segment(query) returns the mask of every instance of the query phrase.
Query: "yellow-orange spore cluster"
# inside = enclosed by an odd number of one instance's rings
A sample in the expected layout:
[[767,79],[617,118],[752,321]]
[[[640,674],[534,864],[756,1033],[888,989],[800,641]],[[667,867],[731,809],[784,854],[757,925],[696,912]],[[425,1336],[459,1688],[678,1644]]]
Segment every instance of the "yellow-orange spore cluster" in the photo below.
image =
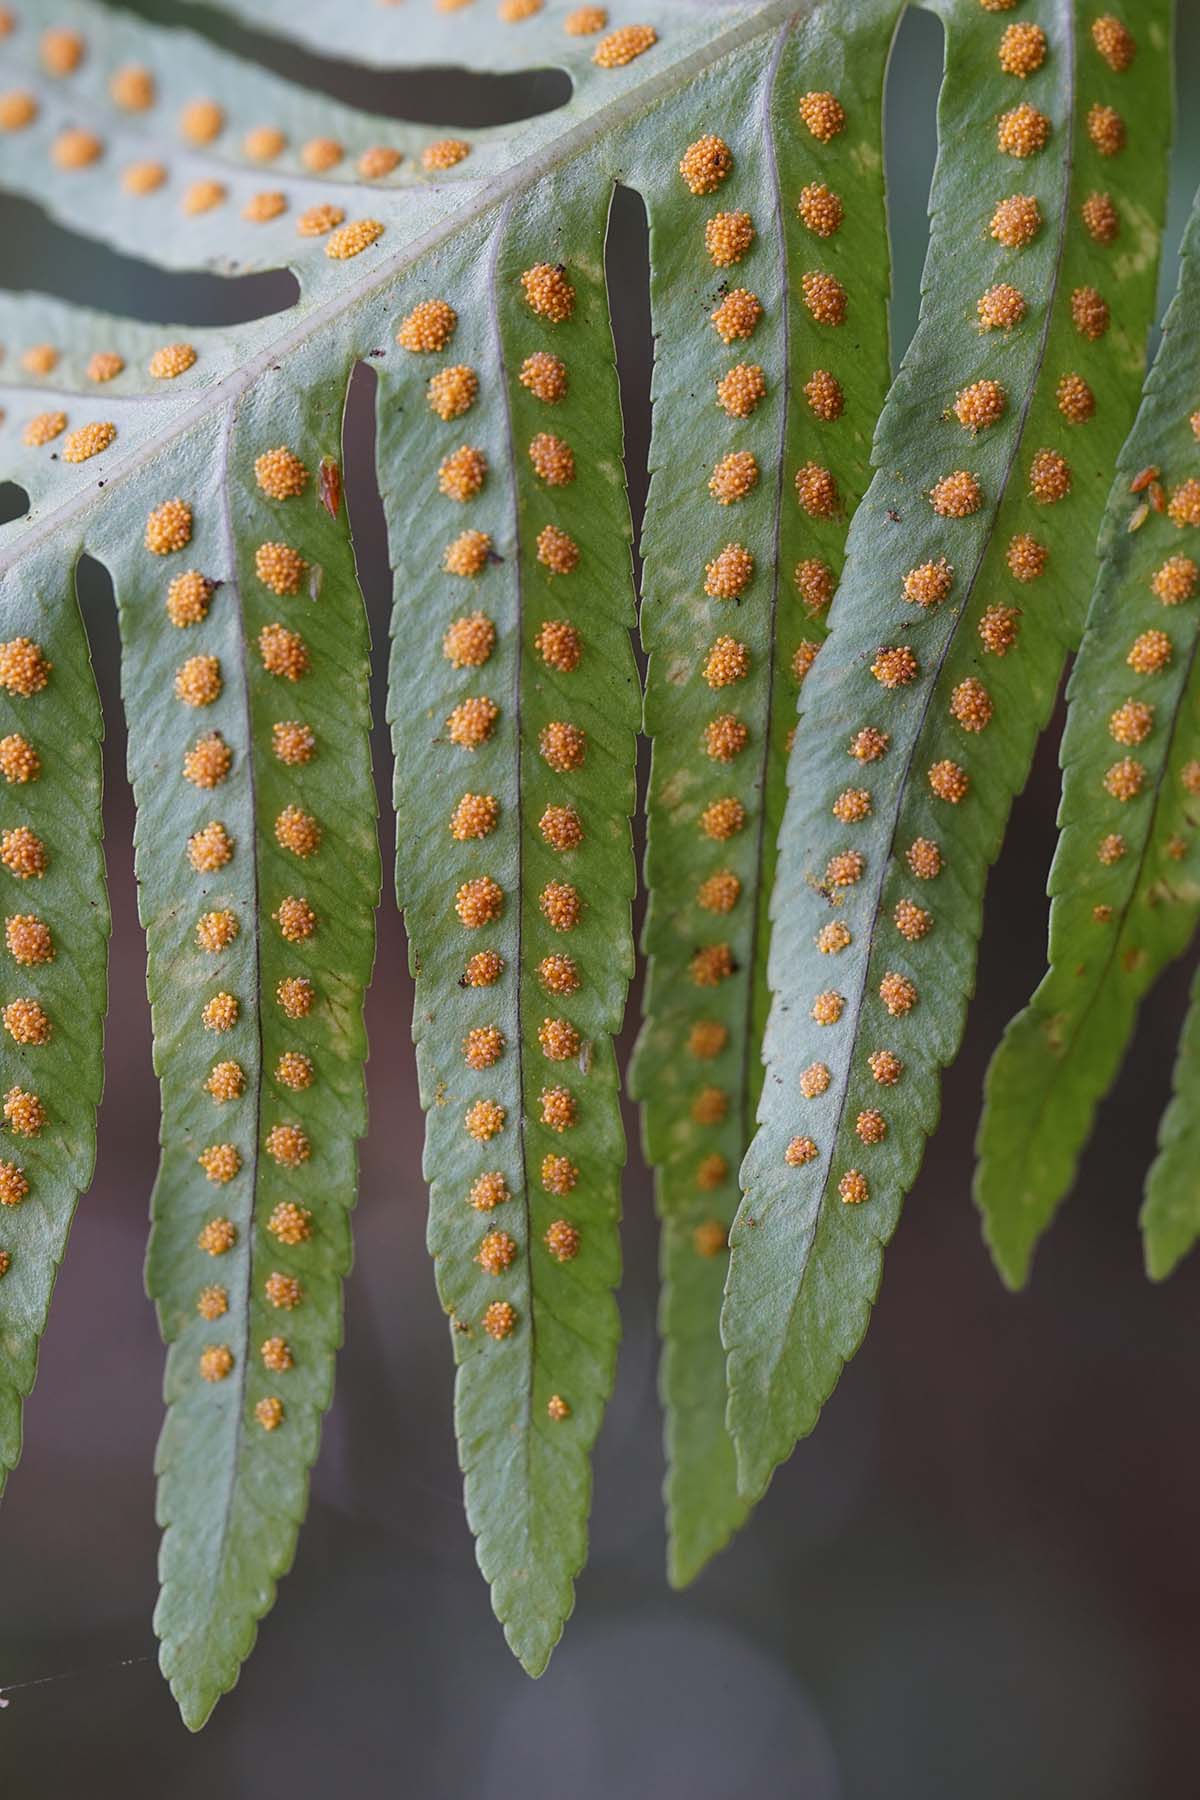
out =
[[953,411],[959,422],[966,430],[977,431],[987,429],[999,422],[1007,410],[1007,394],[1003,385],[995,379],[983,378],[958,391],[954,404]]
[[286,896],[278,907],[271,915],[285,941],[292,943],[304,941],[313,936],[317,928],[316,914],[307,900],[300,896]]
[[1098,53],[1115,73],[1122,73],[1130,67],[1136,54],[1136,41],[1126,25],[1112,14],[1098,16],[1092,23],[1091,32],[1093,43]]
[[470,929],[479,929],[498,920],[503,910],[504,892],[490,876],[480,876],[472,878],[460,886],[455,897],[455,909],[462,924]]
[[0,862],[9,873],[20,880],[43,877],[49,865],[49,856],[44,842],[28,826],[21,825],[5,829],[0,836]]
[[835,95],[827,91],[810,91],[802,95],[798,104],[799,115],[803,124],[816,140],[823,143],[829,142],[846,127],[846,113]]
[[1090,341],[1096,341],[1103,337],[1109,328],[1110,316],[1108,305],[1098,291],[1092,286],[1082,286],[1073,290],[1070,303],[1073,323],[1079,334]]
[[871,666],[871,673],[882,687],[892,689],[908,685],[915,680],[920,672],[919,660],[910,645],[880,647]]
[[1001,68],[1005,73],[1024,79],[1039,69],[1045,61],[1047,50],[1046,36],[1041,27],[1033,22],[1015,22],[1006,28],[1001,38],[997,53]]
[[836,234],[844,221],[844,207],[840,196],[821,181],[804,185],[797,206],[797,215],[808,230],[816,237],[826,239]]
[[24,784],[39,777],[41,770],[40,758],[34,746],[22,734],[12,733],[0,739],[0,772],[9,784]]
[[0,644],[0,686],[15,697],[28,698],[46,688],[53,665],[37,643],[24,635]]
[[449,828],[452,836],[456,841],[470,841],[484,838],[494,830],[500,818],[500,805],[494,796],[466,792],[460,799],[452,812]]
[[547,404],[557,404],[565,398],[568,386],[567,365],[559,358],[544,350],[532,353],[524,359],[519,372],[519,380],[535,397]]
[[1034,239],[1041,227],[1042,221],[1040,207],[1036,197],[1031,195],[1013,194],[1000,202],[994,211],[990,225],[990,235],[1005,247],[1011,249],[1022,248]]
[[1200,580],[1200,568],[1191,558],[1181,555],[1175,555],[1168,558],[1155,572],[1151,579],[1152,590],[1163,605],[1175,605],[1184,603],[1192,597]]
[[1024,295],[1010,283],[999,283],[985,291],[977,301],[977,316],[983,330],[1009,330],[1022,321],[1027,309]]
[[5,941],[8,952],[19,965],[34,966],[51,961],[54,956],[53,937],[49,926],[36,914],[13,914],[5,920]]
[[818,324],[836,327],[845,324],[848,305],[846,290],[838,278],[826,272],[809,271],[802,276],[801,291],[804,304],[813,320]]
[[730,417],[743,418],[750,416],[768,390],[761,366],[739,363],[729,370],[716,384],[717,402]]
[[710,217],[705,228],[705,247],[715,267],[728,267],[741,261],[750,248],[756,234],[750,215],[743,211],[721,211]]
[[1043,151],[1049,141],[1052,127],[1048,117],[1028,103],[1023,104],[1003,114],[997,126],[997,146],[1002,153],[1023,160]]
[[743,544],[726,544],[703,570],[703,590],[713,599],[740,599],[754,576],[754,557]]
[[985,610],[978,623],[978,633],[985,648],[990,654],[1001,657],[1014,647],[1018,639],[1020,614],[1018,610],[995,602]]
[[255,554],[255,569],[257,577],[263,584],[280,597],[294,596],[299,590],[308,566],[304,558],[292,547],[284,543],[271,541],[259,545]]
[[726,344],[751,336],[763,314],[763,308],[756,295],[742,287],[729,291],[710,316],[714,329]]
[[468,615],[461,616],[450,623],[443,637],[442,648],[444,657],[456,668],[483,666],[493,653],[497,639],[496,629],[492,620],[480,610]]
[[803,560],[796,565],[793,576],[800,597],[810,612],[815,613],[822,611],[831,603],[836,586],[836,577],[832,568],[820,559],[810,558]]
[[712,802],[701,812],[698,823],[703,834],[716,841],[725,841],[734,836],[744,828],[746,821],[746,813],[742,802],[734,796],[726,796]]
[[714,642],[708,653],[703,670],[704,678],[710,687],[718,689],[745,678],[750,669],[750,653],[747,645],[727,635],[721,635]]
[[255,480],[261,492],[271,499],[282,501],[302,494],[309,478],[307,466],[287,446],[281,445],[259,455],[254,462]]
[[585,760],[586,750],[586,735],[583,729],[568,722],[552,721],[539,731],[538,742],[539,752],[549,767],[557,773],[568,773],[580,768]]
[[332,260],[346,260],[357,256],[377,241],[384,233],[384,226],[381,221],[369,218],[364,218],[341,226],[332,232],[326,242],[325,255]]
[[184,754],[183,771],[185,778],[195,786],[204,789],[216,788],[226,778],[232,765],[232,751],[219,732],[212,732],[204,735]]
[[731,452],[716,463],[708,483],[709,493],[722,505],[734,504],[746,497],[758,483],[759,471],[756,457],[750,451]]
[[536,475],[550,487],[559,487],[567,485],[574,481],[576,472],[573,450],[563,439],[553,434],[543,432],[535,435],[528,445],[528,454]]
[[840,418],[844,409],[844,397],[841,384],[833,374],[827,370],[817,369],[804,385],[803,391],[810,409],[815,417],[830,424]]
[[322,840],[322,831],[319,823],[313,816],[292,803],[280,811],[274,822],[274,834],[280,847],[301,858],[312,856],[319,848]]
[[958,470],[946,476],[936,483],[929,496],[934,512],[942,517],[959,518],[969,516],[978,510],[983,502],[982,488],[977,477],[968,471]]
[[556,526],[546,525],[537,536],[536,545],[538,561],[553,574],[564,575],[573,572],[579,563],[581,553],[579,547],[569,535]]
[[520,279],[525,299],[532,311],[552,323],[563,323],[571,317],[577,296],[563,266],[540,263],[523,272]]
[[834,519],[841,514],[841,498],[836,479],[828,468],[811,461],[801,466],[794,477],[794,487],[798,504],[807,516],[818,521]]
[[1031,463],[1029,477],[1029,490],[1033,499],[1041,504],[1055,504],[1068,496],[1072,487],[1072,473],[1070,465],[1060,453],[1044,448],[1037,451]]
[[1110,195],[1102,192],[1094,192],[1081,205],[1081,219],[1093,240],[1103,246],[1111,245],[1120,233],[1120,217]]
[[464,444],[445,458],[439,466],[438,483],[441,493],[460,503],[464,503],[478,494],[482,487],[487,473],[486,455],[477,447]]
[[1090,140],[1100,154],[1105,157],[1115,156],[1125,148],[1126,130],[1123,118],[1112,106],[1096,103],[1089,108],[1087,119],[1087,129]]
[[308,672],[310,665],[308,649],[301,635],[274,621],[260,630],[258,642],[260,656],[264,669],[272,675],[294,682],[298,681]]
[[62,457],[65,462],[76,463],[86,461],[107,449],[115,439],[118,430],[112,422],[94,421],[68,434],[63,446]]
[[706,134],[688,146],[679,164],[679,172],[691,193],[698,196],[714,192],[728,176],[733,166],[733,157],[728,145],[719,137],[713,134]]
[[478,396],[479,384],[476,372],[464,363],[445,367],[431,376],[427,388],[427,399],[431,410],[444,421],[448,422],[467,413]]
[[148,516],[144,536],[145,547],[156,555],[167,555],[186,547],[192,536],[192,511],[189,504],[177,497],[159,505]]
[[168,617],[177,628],[184,629],[202,622],[206,618],[215,588],[215,582],[192,569],[177,576],[169,584],[165,603]]
[[624,66],[650,49],[657,41],[657,33],[651,25],[636,24],[618,28],[601,39],[594,52],[592,60],[599,68],[610,69]]
[[1138,674],[1149,675],[1161,672],[1172,660],[1173,646],[1169,636],[1161,630],[1151,630],[1138,635],[1127,654],[1126,662]]
[[467,530],[460,534],[446,546],[443,555],[443,567],[446,572],[465,578],[474,579],[486,568],[492,541],[488,533],[477,530]]
[[404,319],[396,335],[396,341],[402,347],[414,353],[430,353],[444,350],[457,326],[457,312],[445,301],[437,298],[420,301]]
[[935,797],[952,805],[958,805],[967,796],[971,782],[966,771],[958,764],[949,759],[940,759],[929,768],[927,779],[931,790]]

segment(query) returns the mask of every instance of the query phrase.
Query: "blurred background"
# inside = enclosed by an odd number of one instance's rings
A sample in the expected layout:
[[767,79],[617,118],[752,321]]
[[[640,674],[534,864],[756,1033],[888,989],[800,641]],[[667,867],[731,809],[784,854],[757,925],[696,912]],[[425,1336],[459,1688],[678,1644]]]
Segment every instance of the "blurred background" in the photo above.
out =
[[[656,1237],[649,1180],[630,1113],[623,1351],[596,1465],[592,1553],[565,1639],[543,1680],[529,1682],[502,1644],[462,1516],[450,1420],[452,1361],[423,1243],[422,1128],[405,1020],[411,1001],[401,922],[385,894],[369,1011],[373,1129],[363,1149],[357,1266],[347,1288],[347,1340],[298,1558],[239,1683],[198,1739],[186,1733],[153,1661],[156,1534],[151,1467],[160,1418],[161,1346],[140,1275],[157,1133],[111,596],[93,567],[83,595],[106,712],[108,855],[114,914],[108,1066],[96,1180],[75,1225],[0,1532],[0,1782],[6,1800],[317,1796],[609,1800],[609,1796],[734,1800],[766,1791],[815,1800],[1134,1800],[1195,1793],[1194,1712],[1200,1660],[1200,1319],[1200,1258],[1157,1291],[1142,1276],[1135,1220],[1185,999],[1184,976],[1171,974],[1145,1009],[1132,1057],[1105,1109],[1078,1186],[1019,1298],[1003,1293],[981,1243],[968,1192],[985,1061],[1012,1009],[1041,974],[1058,775],[1048,736],[992,881],[978,989],[963,1053],[945,1083],[942,1122],[892,1248],[872,1330],[815,1433],[779,1474],[748,1531],[682,1596],[665,1586],[655,1339]],[[67,235],[25,204],[0,199],[1,281],[145,318],[199,325],[252,316],[289,299],[289,279],[167,276]],[[375,76],[302,56],[189,6],[186,21],[278,69],[373,110],[453,126],[500,122],[558,103],[563,77]],[[940,56],[940,26],[928,13],[907,15],[890,72],[888,138],[898,357],[915,323]],[[649,334],[644,216],[636,196],[617,192],[610,249],[635,521],[648,436]],[[350,408],[347,466],[357,553],[377,645],[385,644],[390,592],[382,519],[371,485],[371,378],[358,371]],[[1174,287],[1176,246],[1200,170],[1200,0],[1181,0],[1178,137],[1161,293]],[[378,729],[384,867],[392,856],[387,745]]]

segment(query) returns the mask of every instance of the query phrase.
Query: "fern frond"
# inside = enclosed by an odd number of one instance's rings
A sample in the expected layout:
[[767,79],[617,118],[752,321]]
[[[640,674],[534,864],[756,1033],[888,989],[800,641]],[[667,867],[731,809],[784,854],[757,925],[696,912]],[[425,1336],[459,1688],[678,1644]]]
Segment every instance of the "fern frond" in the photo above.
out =
[[[473,1059],[506,1038],[507,1172],[520,1259],[503,1294],[474,1259],[483,1233],[463,1199],[469,1137],[436,1106],[431,1126],[432,1236],[446,1302],[473,1332],[454,1334],[463,1365],[458,1413],[470,1513],[511,1640],[531,1668],[542,1666],[559,1632],[583,1550],[590,1449],[612,1373],[618,1167],[623,1157],[611,1047],[629,972],[629,829],[638,692],[629,648],[628,549],[617,404],[602,268],[603,219],[638,121],[725,57],[771,37],[785,6],[733,13],[660,4],[649,26],[572,38],[549,16],[512,35],[523,59],[565,46],[577,93],[563,112],[460,141],[334,109],[184,33],[122,22],[82,2],[44,19],[79,35],[74,69],[47,78],[25,23],[0,45],[7,85],[28,97],[28,116],[0,135],[0,179],[87,231],[99,216],[120,247],[178,267],[291,266],[301,293],[291,312],[222,334],[185,333],[190,348],[150,367],[149,330],[62,311],[24,322],[13,343],[20,391],[3,434],[6,469],[30,491],[32,515],[10,538],[14,571],[29,541],[70,525],[112,566],[119,590],[165,1126],[150,1277],[172,1347],[163,1460],[165,1662],[192,1724],[232,1680],[291,1548],[336,1338],[353,1138],[360,1127],[358,996],[369,955],[368,903],[374,877],[365,784],[365,651],[341,525],[319,511],[348,369],[367,355],[381,378],[381,473],[401,582],[392,702],[401,754],[401,880],[422,973],[420,1066],[427,1096],[442,1076],[463,1088],[462,1037],[477,1025]],[[209,908],[243,921],[225,956],[238,974],[238,1062],[246,1127],[228,1231],[236,1233],[221,1330],[194,1314],[209,1115],[195,983],[208,968],[179,902],[179,725],[162,592],[139,545],[166,467],[221,582],[197,631],[221,663],[231,799],[215,817],[243,854],[217,872]],[[406,791],[414,762],[445,775],[442,698],[477,692],[440,654],[453,581],[438,564],[482,448],[491,463],[479,515],[500,556],[481,581],[505,686],[494,742],[468,759],[503,808],[492,875],[506,890],[497,1011],[464,1024],[462,933],[446,882],[487,846],[450,837],[443,814],[410,827]],[[276,622],[307,639],[310,691],[334,750],[293,771],[298,808],[321,822],[327,886],[309,893],[319,932],[285,971],[274,923],[282,874],[273,823],[285,805],[269,729],[257,636]],[[294,972],[314,981],[311,1158],[287,1178],[263,1154],[276,1114],[277,982]],[[282,1182],[312,1214],[312,1232],[277,1271],[304,1283],[291,1368],[266,1392],[259,1363],[271,1219]],[[249,469],[278,443],[300,455],[309,480],[269,523]],[[402,322],[417,302],[442,295],[462,321],[448,357],[413,354]],[[310,569],[270,619],[250,552],[278,541]],[[576,298],[570,320],[529,312],[519,276],[563,261]],[[575,1049],[554,1071],[579,1118],[562,1140],[541,1123],[544,1047]],[[517,379],[535,349],[567,363],[568,397],[557,406]],[[545,669],[534,646],[547,619],[583,638],[579,670]],[[546,805],[575,807],[584,841],[555,852],[537,829]],[[560,734],[561,769],[541,758],[542,727],[582,727],[586,760],[573,770],[570,733]],[[552,440],[531,464],[526,449],[544,434],[574,451],[577,478],[565,488],[543,484],[563,459]],[[509,1337],[494,1342],[480,1323],[492,1298],[505,1298],[518,1316]],[[538,896],[558,881],[546,911],[564,920],[578,889],[583,916],[570,936],[552,935]],[[232,1357],[223,1381],[201,1383],[202,1342]],[[145,74],[144,106],[114,76],[135,61]],[[256,1406],[282,1397],[284,1424],[264,1433]],[[57,452],[81,428],[88,461],[63,464]],[[542,1158],[563,1155],[553,1180],[569,1193],[541,1192]],[[44,424],[20,441],[35,412],[67,413],[63,429]],[[300,37],[310,27],[296,8],[274,18]],[[338,835],[362,840],[331,875]],[[336,1121],[324,1116],[320,1081],[342,1101]],[[438,464],[465,446],[440,490]],[[326,571],[318,599],[305,598],[316,568]],[[286,1470],[266,1495],[263,1466]],[[355,160],[374,140],[390,156]],[[541,556],[543,526],[563,534]]]
[[[1197,722],[1195,534],[1177,500],[1165,514],[1155,509],[1197,470],[1196,441],[1186,412],[1199,379],[1200,223],[1194,213],[1182,248],[1179,285],[1135,426],[1122,450],[1101,534],[1101,565],[1084,641],[1069,686],[1068,720],[1062,747],[1061,833],[1051,873],[1050,968],[1026,1009],[1012,1020],[988,1072],[975,1190],[986,1238],[1002,1277],[1014,1287],[1026,1280],[1034,1247],[1070,1188],[1098,1106],[1120,1067],[1143,995],[1192,937],[1200,904],[1195,832],[1200,813],[1200,729]],[[1187,1141],[1177,1103],[1171,1129],[1172,1150],[1153,1177],[1154,1203],[1146,1208],[1147,1254],[1152,1271],[1163,1275],[1186,1247],[1176,1218],[1177,1158]]]
[[[888,256],[883,190],[881,89],[898,6],[883,0],[853,12],[825,4],[662,109],[653,137],[660,153],[633,161],[629,177],[646,197],[650,220],[655,368],[651,481],[644,532],[643,639],[650,656],[645,717],[654,745],[648,816],[645,1020],[630,1079],[642,1111],[662,1224],[661,1378],[667,1448],[668,1568],[676,1585],[691,1579],[745,1518],[724,1418],[726,1396],[719,1319],[739,1164],[749,1142],[761,1083],[759,1048],[766,1008],[767,912],[799,684],[822,638],[848,520],[866,485],[872,430],[888,384]],[[749,337],[725,341],[711,318],[738,288],[763,309]],[[718,181],[688,173],[709,122],[728,130],[729,172]],[[824,323],[803,298],[813,275],[833,279],[850,298],[842,323]],[[835,92],[846,122],[828,136],[808,129],[799,112],[802,96]],[[726,686],[706,661],[722,635],[748,652],[748,671]],[[753,243],[724,245],[731,218],[752,223]],[[807,507],[797,503],[796,480],[808,481]],[[739,470],[754,482],[738,493]]]
[[78,546],[69,540],[37,547],[21,580],[5,570],[0,548],[0,881],[4,888],[3,984],[0,993],[0,1096],[0,1488],[21,1454],[21,1404],[33,1386],[39,1342],[77,1199],[90,1182],[95,1153],[95,1112],[102,1086],[102,1027],[106,998],[106,958],[109,921],[101,846],[100,712],[87,642],[73,587]]
[[[873,483],[854,517],[831,633],[807,682],[779,851],[760,1127],[745,1161],[723,1322],[741,1491],[753,1498],[814,1420],[865,1330],[887,1243],[936,1116],[939,1069],[956,1051],[973,976],[983,886],[1086,597],[1073,583],[1074,567],[1094,533],[1112,457],[1135,401],[1152,298],[1169,102],[1165,5],[1143,13],[1134,63],[1117,74],[1097,53],[1074,5],[1045,0],[1021,13],[1036,31],[1014,69],[1002,22],[984,9],[942,6],[948,41],[921,323],[878,426]],[[1079,213],[1102,186],[1120,225],[1115,243],[1098,241]],[[1097,102],[1129,110],[1127,141],[1115,156],[1111,119],[1095,142]],[[821,953],[819,934],[836,922],[851,938],[833,958]]]

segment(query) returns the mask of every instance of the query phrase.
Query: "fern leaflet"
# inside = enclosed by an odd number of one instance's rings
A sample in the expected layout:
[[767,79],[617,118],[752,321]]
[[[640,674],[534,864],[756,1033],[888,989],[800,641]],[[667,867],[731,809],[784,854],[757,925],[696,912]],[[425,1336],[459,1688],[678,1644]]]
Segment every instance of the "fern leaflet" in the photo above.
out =
[[[631,177],[648,199],[656,355],[651,481],[643,543],[646,573],[643,637],[650,657],[645,719],[654,739],[647,860],[649,965],[644,1025],[630,1081],[642,1102],[662,1224],[661,1376],[667,1447],[668,1566],[674,1583],[689,1581],[745,1517],[724,1420],[725,1388],[719,1317],[737,1178],[760,1088],[769,897],[798,687],[818,647],[841,560],[846,521],[866,483],[871,434],[888,380],[887,325],[888,253],[882,189],[881,84],[898,8],[887,0],[846,16],[827,4],[682,95],[657,123],[656,141],[679,147],[682,157],[635,160]],[[712,454],[702,475],[685,447],[696,435],[698,406],[711,431]],[[747,338],[731,335],[742,293],[763,309]],[[719,664],[719,644],[738,646],[749,666],[732,682]],[[746,125],[716,148],[703,123],[741,115]],[[723,241],[739,225],[756,233],[750,245]],[[826,94],[841,112],[821,114]]]
[[[1098,1105],[1117,1073],[1142,998],[1167,963],[1182,953],[1194,932],[1199,898],[1194,857],[1199,781],[1193,593],[1200,576],[1189,552],[1194,529],[1187,501],[1194,487],[1195,438],[1179,396],[1191,394],[1197,378],[1198,232],[1194,213],[1183,247],[1179,285],[1135,426],[1122,450],[1101,536],[1101,567],[1081,652],[1072,675],[1062,754],[1061,834],[1051,874],[1050,968],[1027,1008],[1011,1022],[989,1070],[975,1190],[987,1240],[1002,1276],[1014,1287],[1025,1280],[1034,1248],[1070,1187]],[[1176,1106],[1171,1130],[1177,1150],[1159,1166],[1146,1216],[1148,1261],[1159,1274],[1183,1251],[1175,1234],[1172,1166],[1185,1143]]]
[[[729,1357],[730,1417],[743,1492],[755,1497],[818,1412],[865,1331],[883,1254],[936,1114],[938,1070],[956,1051],[972,978],[983,886],[1084,601],[1071,587],[1071,564],[1096,528],[1106,465],[1134,401],[1152,295],[1167,87],[1162,8],[1131,66],[1115,73],[1095,50],[1072,5],[1056,0],[1027,9],[1018,67],[998,21],[984,10],[943,7],[947,45],[922,320],[878,426],[874,480],[853,521],[832,630],[807,684],[777,867],[761,1125],[744,1164],[723,1326]],[[1091,109],[1134,89],[1159,101],[1138,109],[1139,131],[1114,154]],[[1134,254],[1115,258],[1090,197],[1101,178],[1122,232],[1136,231]],[[832,959],[823,953],[829,925],[849,935]],[[1073,160],[1046,153],[1070,133]]]

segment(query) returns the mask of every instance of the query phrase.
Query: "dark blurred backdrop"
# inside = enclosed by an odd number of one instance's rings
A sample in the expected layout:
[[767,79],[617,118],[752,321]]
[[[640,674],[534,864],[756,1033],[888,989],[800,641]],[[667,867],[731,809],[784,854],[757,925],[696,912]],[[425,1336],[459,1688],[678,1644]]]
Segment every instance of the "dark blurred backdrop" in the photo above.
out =
[[[472,1800],[732,1800],[765,1792],[822,1800],[1155,1800],[1197,1792],[1194,1726],[1200,1638],[1199,1258],[1158,1291],[1142,1277],[1135,1219],[1183,1007],[1184,980],[1172,974],[1146,1007],[1133,1053],[1027,1294],[1007,1297],[988,1265],[969,1198],[971,1154],[983,1068],[1005,1020],[1043,970],[1046,872],[1058,791],[1053,739],[1046,738],[993,879],[977,996],[963,1053],[946,1080],[942,1123],[892,1249],[872,1330],[812,1440],[800,1447],[740,1540],[683,1596],[665,1587],[655,1375],[655,1221],[631,1113],[620,1379],[597,1454],[592,1556],[565,1639],[544,1679],[531,1684],[504,1649],[463,1523],[450,1424],[451,1358],[423,1244],[422,1129],[404,1020],[411,1004],[401,923],[387,894],[369,1012],[374,1129],[363,1150],[357,1265],[347,1295],[347,1339],[300,1552],[238,1687],[198,1739],[185,1732],[152,1660],[156,1536],[151,1465],[160,1418],[161,1346],[140,1277],[157,1128],[110,595],[93,568],[83,594],[107,716],[109,867],[114,913],[107,1081],[96,1182],[75,1224],[0,1531],[0,1688],[0,1789],[7,1800],[195,1800],[412,1794]],[[5,280],[146,318],[201,324],[250,315],[288,298],[287,278],[170,277],[68,236],[22,203],[0,201]],[[897,355],[913,329],[931,164],[941,27],[925,13],[904,23],[890,77],[888,126]],[[514,118],[558,99],[561,77],[378,76],[300,57],[187,7],[188,22],[349,100],[399,116],[466,125]],[[641,203],[622,191],[613,212],[614,279],[635,517],[648,434],[649,334]],[[371,380],[360,372],[352,397],[347,458],[357,553],[377,645],[384,645],[390,593],[381,515],[371,487]],[[1200,118],[1187,102],[1200,76],[1200,0],[1182,0],[1179,134],[1162,294],[1174,285],[1176,243],[1200,169]],[[376,734],[386,867],[391,858],[387,746]]]

